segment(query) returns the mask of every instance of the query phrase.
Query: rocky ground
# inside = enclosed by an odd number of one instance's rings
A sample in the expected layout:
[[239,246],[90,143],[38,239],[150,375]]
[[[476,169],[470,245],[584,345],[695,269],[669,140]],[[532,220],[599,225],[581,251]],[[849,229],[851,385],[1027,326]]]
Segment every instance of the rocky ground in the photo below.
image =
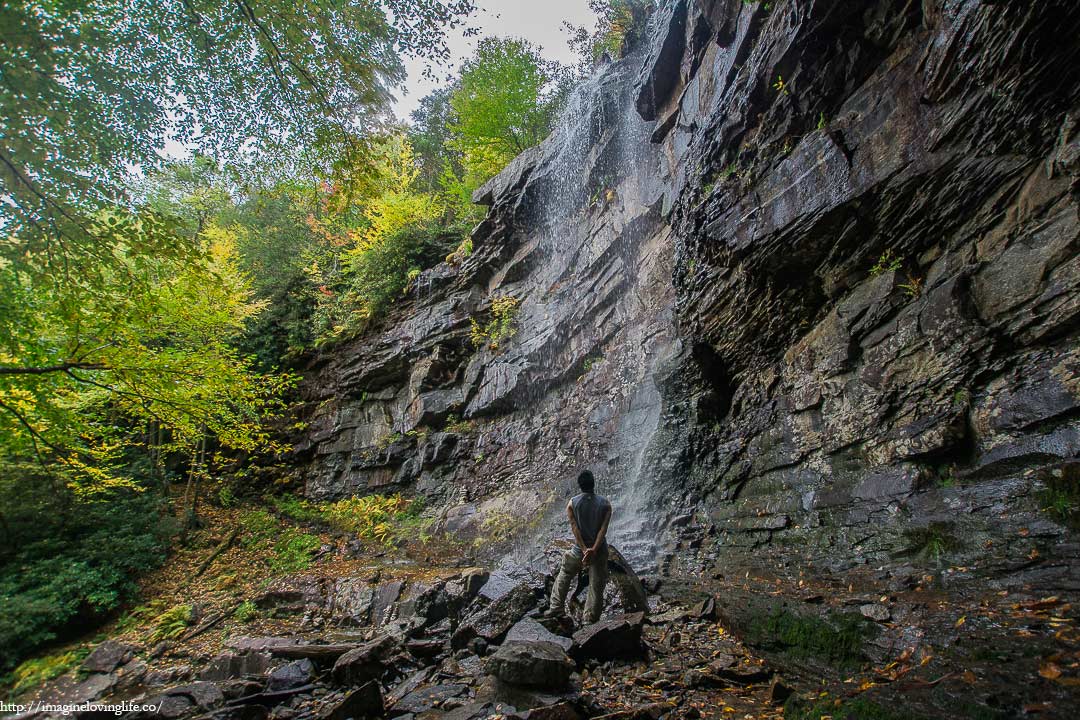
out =
[[[168,602],[191,601],[196,613],[183,632],[168,640],[151,641],[146,628],[114,627],[75,670],[20,700],[161,703],[156,713],[128,713],[129,717],[206,718],[534,718],[764,718],[1073,717],[1080,680],[1080,639],[1071,605],[1062,597],[1041,597],[1022,591],[975,591],[968,567],[926,566],[850,572],[841,582],[778,568],[729,573],[681,570],[644,578],[651,611],[639,613],[610,586],[606,617],[591,627],[541,616],[551,574],[518,568],[492,570],[438,559],[430,541],[404,550],[358,549],[355,539],[328,537],[311,566],[301,572],[241,585],[229,591],[213,590],[241,564],[255,562],[242,547],[231,548],[202,579],[191,577],[215,546],[208,537],[202,551],[179,557],[169,570]],[[241,596],[257,609],[254,618],[238,618],[234,611]],[[702,529],[689,526],[681,543],[701,545]],[[558,543],[547,553],[554,568]],[[571,601],[570,617],[578,617],[578,602]]]

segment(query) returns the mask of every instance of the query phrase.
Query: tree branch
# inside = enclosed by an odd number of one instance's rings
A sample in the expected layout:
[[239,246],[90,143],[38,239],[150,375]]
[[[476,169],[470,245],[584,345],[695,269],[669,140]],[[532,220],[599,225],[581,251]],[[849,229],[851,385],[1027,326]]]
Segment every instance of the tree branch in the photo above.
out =
[[39,375],[59,372],[60,373],[67,373],[71,370],[102,370],[107,369],[106,366],[100,363],[80,362],[67,362],[54,365],[34,367],[0,366],[0,375]]

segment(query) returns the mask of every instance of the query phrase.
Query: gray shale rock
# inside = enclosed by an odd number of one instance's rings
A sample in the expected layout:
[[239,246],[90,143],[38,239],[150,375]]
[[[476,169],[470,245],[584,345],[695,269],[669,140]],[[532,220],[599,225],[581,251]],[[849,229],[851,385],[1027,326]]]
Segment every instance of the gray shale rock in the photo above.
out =
[[380,678],[389,666],[400,648],[396,640],[390,636],[384,635],[348,651],[338,657],[333,667],[332,673],[335,683],[346,686],[362,684]]
[[277,692],[294,689],[308,684],[314,676],[314,664],[307,658],[290,662],[273,670],[268,676],[266,688],[268,692]]
[[324,710],[320,716],[321,720],[362,720],[383,717],[384,709],[382,694],[378,683],[372,681],[364,684],[354,690],[349,691],[343,699]]
[[97,673],[108,673],[112,672],[132,659],[138,648],[133,645],[112,640],[108,640],[98,645],[84,660],[81,667],[83,671]]
[[574,669],[574,665],[563,648],[551,641],[508,641],[487,659],[487,671],[503,682],[524,686],[553,689],[565,687]]
[[642,632],[644,621],[644,613],[634,613],[601,621],[583,628],[574,634],[574,646],[571,651],[573,657],[579,661],[592,660],[634,660],[641,656],[644,649],[642,642]]

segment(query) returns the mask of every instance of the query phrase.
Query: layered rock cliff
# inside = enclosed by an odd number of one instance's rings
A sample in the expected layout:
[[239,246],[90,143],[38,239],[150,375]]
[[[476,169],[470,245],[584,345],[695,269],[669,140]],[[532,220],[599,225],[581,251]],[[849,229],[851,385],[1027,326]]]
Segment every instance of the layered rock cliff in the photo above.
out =
[[[955,577],[1055,591],[1080,587],[1079,547],[1069,526],[1077,516],[1080,439],[1080,260],[1077,253],[1080,162],[1080,6],[1068,0],[1031,3],[970,0],[800,1],[676,0],[656,11],[647,46],[602,69],[577,93],[557,130],[476,194],[491,210],[473,234],[473,255],[429,270],[381,327],[320,357],[304,381],[309,429],[298,445],[312,498],[401,489],[423,493],[448,532],[504,541],[525,556],[550,536],[577,468],[591,466],[618,510],[614,536],[637,562],[678,574],[713,568],[793,565],[829,573],[866,566],[887,574],[941,560],[966,569]],[[480,337],[494,306],[510,337]]]

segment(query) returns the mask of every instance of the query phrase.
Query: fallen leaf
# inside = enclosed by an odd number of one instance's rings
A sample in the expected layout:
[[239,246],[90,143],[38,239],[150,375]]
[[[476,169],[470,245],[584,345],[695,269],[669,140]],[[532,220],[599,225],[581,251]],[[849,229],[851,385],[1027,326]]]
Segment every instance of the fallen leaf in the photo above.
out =
[[966,620],[966,616],[962,616],[955,622],[955,627],[958,628],[965,624]]
[[961,680],[967,684],[972,685],[976,684],[977,678],[975,674],[972,671],[968,670],[961,674]]
[[1020,604],[1024,609],[1031,610],[1038,610],[1052,608],[1062,604],[1062,602],[1058,596],[1051,596],[1035,601],[1029,601]]
[[1060,677],[1062,673],[1061,669],[1053,662],[1045,662],[1040,664],[1038,674],[1045,679],[1054,680]]

